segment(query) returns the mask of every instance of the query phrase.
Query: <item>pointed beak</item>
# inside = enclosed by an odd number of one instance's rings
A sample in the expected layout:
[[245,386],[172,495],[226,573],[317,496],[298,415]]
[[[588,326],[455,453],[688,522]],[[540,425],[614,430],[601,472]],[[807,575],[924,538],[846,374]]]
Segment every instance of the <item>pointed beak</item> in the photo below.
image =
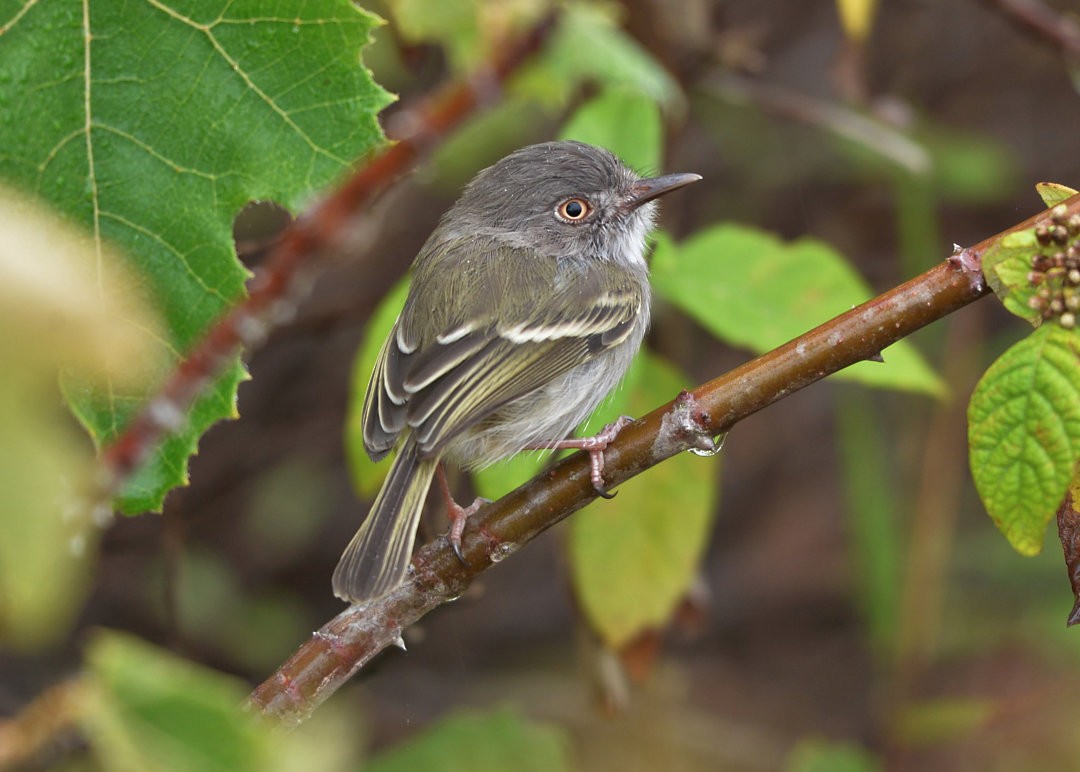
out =
[[631,187],[631,195],[626,203],[626,210],[632,210],[638,208],[643,204],[656,198],[686,186],[702,179],[701,175],[690,173],[678,173],[640,180]]

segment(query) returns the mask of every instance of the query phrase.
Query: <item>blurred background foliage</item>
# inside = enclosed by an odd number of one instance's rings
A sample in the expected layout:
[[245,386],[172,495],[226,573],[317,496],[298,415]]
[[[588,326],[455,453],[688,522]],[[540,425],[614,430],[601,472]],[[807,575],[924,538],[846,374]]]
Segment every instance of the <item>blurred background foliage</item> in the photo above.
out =
[[[981,372],[1028,329],[989,299],[915,335],[909,351],[884,358],[914,362],[905,390],[870,390],[853,378],[814,385],[735,427],[716,459],[679,458],[632,482],[615,501],[594,504],[496,568],[459,600],[405,632],[409,652],[387,651],[296,734],[283,738],[230,709],[341,606],[329,595],[328,576],[375,490],[380,469],[363,465],[349,431],[373,345],[392,318],[395,289],[433,225],[475,171],[521,145],[565,135],[608,144],[642,171],[696,171],[706,179],[665,203],[657,257],[658,295],[648,354],[607,411],[639,413],[790,335],[800,290],[839,274],[864,296],[886,289],[1041,208],[1032,186],[1042,180],[1079,183],[1077,67],[988,2],[801,3],[790,0],[628,0],[572,5],[549,49],[514,80],[498,106],[474,119],[377,207],[376,269],[333,265],[297,317],[248,360],[253,379],[240,388],[240,421],[217,425],[202,439],[188,486],[171,492],[162,515],[123,519],[101,533],[77,523],[36,537],[56,554],[6,554],[0,544],[0,568],[23,579],[1,604],[0,714],[15,715],[36,697],[45,713],[76,715],[84,738],[51,743],[33,764],[84,769],[394,769],[953,770],[1067,769],[1080,751],[1080,642],[1063,625],[1072,601],[1055,535],[1037,558],[1019,557],[989,523],[968,473],[964,407]],[[495,45],[545,12],[542,0],[388,0],[364,5],[387,20],[363,55],[376,81],[401,99],[382,114],[390,134],[397,108],[488,57]],[[56,464],[87,470],[77,443],[44,382],[59,366],[29,345],[6,300],[0,318],[10,371],[28,375],[4,379],[5,489],[25,490]],[[236,225],[241,257],[253,268],[282,213],[265,205],[247,210]],[[497,494],[544,462],[528,456],[458,486]],[[760,281],[756,293],[693,299],[694,276],[737,279]],[[59,338],[58,350],[93,350],[92,336],[117,334],[89,318]],[[661,547],[657,565],[676,569],[662,579],[618,550]],[[81,527],[98,561],[65,565]],[[40,463],[6,436],[53,441]],[[56,522],[11,505],[3,524]],[[0,723],[0,752],[22,736],[26,726]],[[436,510],[425,523],[429,537],[444,526]],[[674,509],[656,518],[657,497]]]

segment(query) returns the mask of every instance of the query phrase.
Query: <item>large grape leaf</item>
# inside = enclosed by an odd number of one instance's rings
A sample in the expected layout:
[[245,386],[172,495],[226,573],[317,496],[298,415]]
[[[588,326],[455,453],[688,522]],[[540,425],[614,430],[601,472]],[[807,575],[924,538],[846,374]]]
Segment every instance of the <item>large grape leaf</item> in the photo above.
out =
[[[252,0],[90,1],[84,3],[0,1],[0,178],[38,197],[86,228],[95,244],[115,243],[136,267],[136,288],[163,315],[163,333],[155,338],[175,362],[224,310],[243,296],[245,272],[235,257],[230,230],[235,214],[250,200],[272,199],[295,211],[315,190],[333,181],[350,162],[383,140],[374,116],[390,99],[360,64],[360,51],[378,19],[345,0],[286,0],[270,5]],[[235,393],[244,371],[238,362],[211,387],[190,413],[185,431],[167,441],[119,498],[123,511],[157,509],[169,488],[185,482],[187,461],[204,429],[217,420],[235,415]],[[148,395],[113,386],[100,389],[72,379],[64,385],[70,404],[98,444],[109,442]]]

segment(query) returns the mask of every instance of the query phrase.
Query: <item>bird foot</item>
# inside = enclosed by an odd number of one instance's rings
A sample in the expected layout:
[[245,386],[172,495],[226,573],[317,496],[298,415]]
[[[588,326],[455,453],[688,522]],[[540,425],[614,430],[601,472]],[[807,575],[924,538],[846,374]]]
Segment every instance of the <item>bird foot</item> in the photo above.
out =
[[589,437],[568,439],[542,446],[551,449],[579,449],[588,453],[590,462],[590,479],[593,487],[599,496],[606,499],[614,498],[615,494],[606,490],[603,472],[605,463],[604,452],[608,446],[627,425],[633,423],[634,419],[628,416],[620,416],[617,420],[607,425],[598,433]]
[[489,499],[478,497],[467,507],[463,507],[450,497],[447,497],[447,514],[450,521],[450,527],[448,536],[452,549],[459,560],[463,565],[466,563],[462,549],[462,536],[467,519],[477,511],[483,504],[490,503]]

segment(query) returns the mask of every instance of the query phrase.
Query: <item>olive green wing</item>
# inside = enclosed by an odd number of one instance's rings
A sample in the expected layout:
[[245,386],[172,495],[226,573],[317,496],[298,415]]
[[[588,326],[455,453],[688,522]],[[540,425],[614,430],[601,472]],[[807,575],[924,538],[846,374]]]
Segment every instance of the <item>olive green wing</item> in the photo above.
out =
[[604,270],[607,266],[542,257],[527,249],[501,246],[484,250],[470,249],[439,270],[418,270],[403,313],[385,343],[368,388],[363,417],[365,446],[375,459],[392,449],[402,431],[409,427],[422,453],[430,454],[504,404],[535,389],[627,339],[648,301],[641,281],[623,271]]

